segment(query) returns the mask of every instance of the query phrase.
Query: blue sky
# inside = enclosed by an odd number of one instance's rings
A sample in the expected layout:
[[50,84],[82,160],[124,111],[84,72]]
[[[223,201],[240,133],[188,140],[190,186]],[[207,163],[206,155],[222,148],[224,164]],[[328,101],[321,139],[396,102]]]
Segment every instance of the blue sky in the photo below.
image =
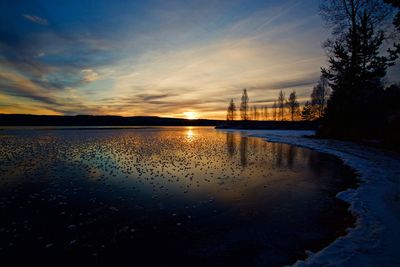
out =
[[295,88],[302,102],[307,98],[320,73],[320,67],[326,65],[326,57],[320,44],[330,35],[318,14],[318,1],[251,1],[247,0],[209,1],[122,1],[116,0],[78,1],[64,0],[42,1],[10,1],[0,2],[0,113],[67,114],[151,115],[181,117],[188,112],[196,113],[200,118],[223,118],[230,98],[238,102],[243,88],[248,88],[250,101],[259,105],[271,105],[281,89],[288,93]]

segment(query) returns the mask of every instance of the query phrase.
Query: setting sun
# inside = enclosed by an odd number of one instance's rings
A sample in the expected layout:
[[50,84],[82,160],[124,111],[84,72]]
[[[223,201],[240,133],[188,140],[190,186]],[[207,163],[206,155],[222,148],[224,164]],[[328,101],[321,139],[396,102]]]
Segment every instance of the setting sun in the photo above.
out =
[[183,114],[185,118],[190,120],[194,120],[198,119],[199,115],[195,112],[191,112],[192,111],[188,112],[183,112]]
[[53,266],[60,262],[69,266],[231,266],[400,266],[400,221],[399,217],[400,169],[400,0],[176,0],[92,1],[0,0],[0,266]]

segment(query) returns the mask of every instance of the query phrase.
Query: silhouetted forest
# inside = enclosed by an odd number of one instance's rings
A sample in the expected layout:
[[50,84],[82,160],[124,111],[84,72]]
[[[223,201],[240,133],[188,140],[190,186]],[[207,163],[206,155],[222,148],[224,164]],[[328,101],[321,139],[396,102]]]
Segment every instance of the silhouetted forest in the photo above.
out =
[[[322,68],[322,74],[328,81],[332,91],[321,126],[316,136],[343,139],[380,139],[389,144],[400,146],[400,86],[395,84],[386,86],[383,81],[389,67],[393,66],[399,55],[400,47],[387,23],[392,16],[393,10],[390,6],[381,1],[374,1],[336,0],[334,1],[324,1],[320,8],[323,17],[327,24],[332,30],[332,38],[327,40],[324,45],[329,58],[329,64],[327,68]],[[398,18],[393,21],[399,32]],[[391,1],[393,5],[399,7],[398,1]]]
[[[324,0],[320,7],[320,13],[327,25],[332,31],[332,36],[324,43],[323,47],[328,57],[328,66],[321,69],[321,75],[320,79],[311,91],[310,99],[301,107],[295,90],[291,91],[287,99],[284,91],[280,91],[272,106],[250,106],[248,91],[244,88],[240,106],[240,114],[241,122],[233,122],[236,118],[236,106],[232,98],[229,106],[226,126],[263,128],[260,123],[248,123],[250,121],[314,121],[317,128],[317,138],[331,138],[351,140],[373,140],[380,141],[389,146],[400,148],[400,85],[384,83],[388,68],[394,66],[399,57],[400,49],[399,39],[400,27],[400,1],[392,0],[381,1],[377,0]],[[274,123],[267,123],[269,128]]]
[[245,123],[249,125],[250,120],[252,125],[263,124],[261,121],[272,121],[276,122],[281,121],[318,121],[323,117],[329,95],[329,89],[327,86],[327,81],[322,78],[315,87],[314,87],[310,96],[310,100],[305,103],[304,107],[301,107],[299,102],[297,99],[297,94],[294,89],[286,100],[285,93],[281,90],[277,98],[272,107],[268,107],[268,105],[257,106],[257,105],[250,106],[250,99],[246,89],[243,90],[239,112],[240,112],[240,119],[236,123],[237,115],[237,109],[233,99],[230,102],[227,111],[227,116],[226,118],[227,124],[236,125]]

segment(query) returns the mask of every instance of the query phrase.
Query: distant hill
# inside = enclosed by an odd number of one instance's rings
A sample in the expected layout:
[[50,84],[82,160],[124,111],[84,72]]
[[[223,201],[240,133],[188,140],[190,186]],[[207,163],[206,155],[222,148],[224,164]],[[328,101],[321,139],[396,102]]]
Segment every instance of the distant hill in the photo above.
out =
[[13,114],[0,114],[0,126],[216,126],[223,122],[219,120],[209,120],[203,119],[191,120],[175,118],[165,118],[153,116],[136,116],[132,117],[112,116],[102,116],[82,115],[70,116],[48,115],[35,115]]

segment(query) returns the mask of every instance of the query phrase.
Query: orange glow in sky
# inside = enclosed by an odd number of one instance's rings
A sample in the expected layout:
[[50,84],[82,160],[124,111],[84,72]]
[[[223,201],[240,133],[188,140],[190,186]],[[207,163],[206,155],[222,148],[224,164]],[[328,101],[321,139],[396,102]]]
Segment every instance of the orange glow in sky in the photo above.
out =
[[190,111],[186,112],[183,112],[184,117],[185,119],[194,120],[199,118],[199,115],[195,112]]
[[135,116],[153,116],[195,119],[225,119],[227,106],[231,98],[238,107],[243,89],[247,87],[251,105],[266,105],[270,108],[282,89],[288,97],[291,91],[296,90],[299,102],[303,103],[308,100],[312,89],[320,75],[320,68],[326,65],[326,55],[320,44],[330,36],[317,12],[319,0],[301,1],[230,0],[214,1],[122,1],[104,1],[94,4],[90,1],[63,1],[62,9],[57,1],[9,1],[0,8],[0,12],[6,20],[4,30],[0,29],[0,113],[45,114],[75,115],[79,114]]

